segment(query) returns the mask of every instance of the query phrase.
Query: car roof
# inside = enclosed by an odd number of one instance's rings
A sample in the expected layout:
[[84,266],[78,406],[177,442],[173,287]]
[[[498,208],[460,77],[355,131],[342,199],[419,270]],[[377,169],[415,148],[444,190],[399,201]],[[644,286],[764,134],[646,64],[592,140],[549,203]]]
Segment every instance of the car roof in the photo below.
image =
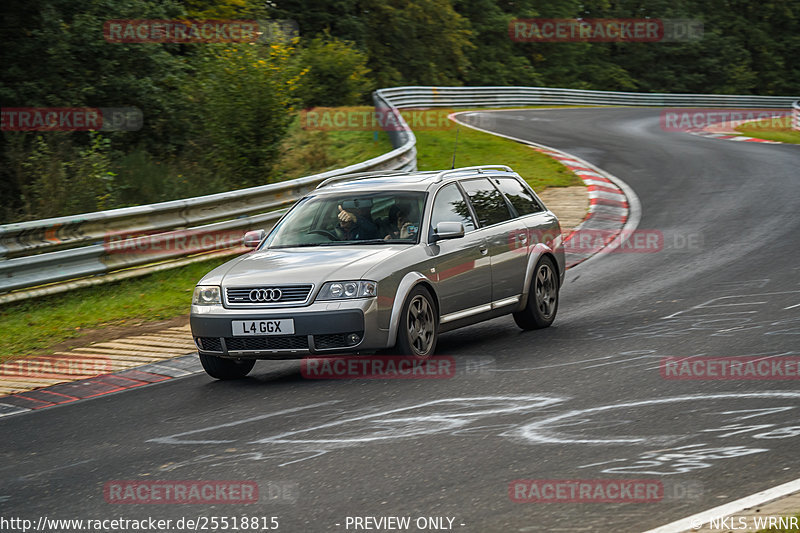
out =
[[491,165],[490,166],[470,167],[437,171],[383,171],[339,176],[326,180],[319,185],[315,192],[351,192],[393,190],[426,191],[436,184],[451,181],[455,179],[473,177],[517,177],[516,173],[507,166]]

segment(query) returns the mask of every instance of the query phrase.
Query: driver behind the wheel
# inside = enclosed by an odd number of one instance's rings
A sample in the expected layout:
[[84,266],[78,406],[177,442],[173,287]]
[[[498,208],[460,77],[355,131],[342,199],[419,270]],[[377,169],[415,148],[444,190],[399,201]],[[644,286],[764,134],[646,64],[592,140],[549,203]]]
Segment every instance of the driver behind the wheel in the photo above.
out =
[[366,240],[379,238],[377,225],[372,221],[371,212],[371,202],[363,204],[357,199],[338,204],[338,226],[334,229],[340,240]]

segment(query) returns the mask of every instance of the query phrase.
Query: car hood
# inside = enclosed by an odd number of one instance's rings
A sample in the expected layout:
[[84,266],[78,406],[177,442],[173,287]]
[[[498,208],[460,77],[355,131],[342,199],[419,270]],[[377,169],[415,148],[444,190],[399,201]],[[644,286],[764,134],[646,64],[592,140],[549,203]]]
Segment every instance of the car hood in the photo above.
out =
[[214,270],[204,277],[201,283],[223,285],[227,287],[236,286],[311,283],[318,285],[328,281],[361,279],[368,270],[400,252],[405,246],[391,245],[321,247],[263,250],[251,252],[232,261]]

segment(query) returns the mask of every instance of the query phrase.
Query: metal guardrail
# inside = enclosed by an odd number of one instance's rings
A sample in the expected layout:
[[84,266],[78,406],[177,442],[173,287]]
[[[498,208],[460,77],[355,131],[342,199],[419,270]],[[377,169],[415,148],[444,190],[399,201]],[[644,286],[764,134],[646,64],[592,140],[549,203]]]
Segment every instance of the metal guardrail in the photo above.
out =
[[793,116],[792,129],[800,131],[800,100],[796,101],[792,104]]
[[[167,250],[165,246],[179,234],[202,234],[268,228],[300,197],[328,178],[352,173],[376,170],[416,170],[416,139],[397,109],[416,107],[502,107],[540,105],[597,105],[753,108],[788,108],[799,97],[627,93],[534,87],[399,87],[378,90],[373,95],[376,111],[385,117],[387,112],[396,114],[395,126],[387,129],[394,148],[391,152],[364,162],[328,172],[279,183],[199,197],[128,208],[4,225],[0,225],[0,293],[89,276],[95,276],[181,257],[198,252],[177,248]],[[137,238],[114,240],[115,251],[110,250],[109,237],[146,234],[150,251],[140,251]],[[65,290],[54,288],[50,292]]]
[[649,93],[617,92],[535,87],[449,87],[412,86],[383,89],[377,92],[390,101],[398,108],[421,107],[498,107],[544,105],[597,105],[671,107],[748,108],[789,108],[798,97],[731,95]]
[[[200,252],[196,247],[188,249],[169,246],[178,238],[271,227],[289,206],[324,180],[333,176],[373,170],[416,170],[416,141],[410,129],[405,126],[389,133],[394,149],[390,152],[364,162],[312,176],[234,191],[148,205],[19,223],[0,225],[0,293],[150,264]],[[375,95],[376,106],[391,107],[381,96]],[[402,126],[406,124],[398,112],[397,119]],[[148,246],[143,250],[140,244],[146,241]],[[145,238],[132,236],[149,235]]]

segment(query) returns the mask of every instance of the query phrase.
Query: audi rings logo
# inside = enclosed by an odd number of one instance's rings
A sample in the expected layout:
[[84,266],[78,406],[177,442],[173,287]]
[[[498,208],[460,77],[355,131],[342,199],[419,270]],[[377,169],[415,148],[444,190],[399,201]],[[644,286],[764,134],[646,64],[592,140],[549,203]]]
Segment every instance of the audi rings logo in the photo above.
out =
[[273,288],[271,289],[254,289],[249,293],[249,297],[250,301],[255,302],[276,302],[280,300],[282,296],[282,291],[279,289]]

